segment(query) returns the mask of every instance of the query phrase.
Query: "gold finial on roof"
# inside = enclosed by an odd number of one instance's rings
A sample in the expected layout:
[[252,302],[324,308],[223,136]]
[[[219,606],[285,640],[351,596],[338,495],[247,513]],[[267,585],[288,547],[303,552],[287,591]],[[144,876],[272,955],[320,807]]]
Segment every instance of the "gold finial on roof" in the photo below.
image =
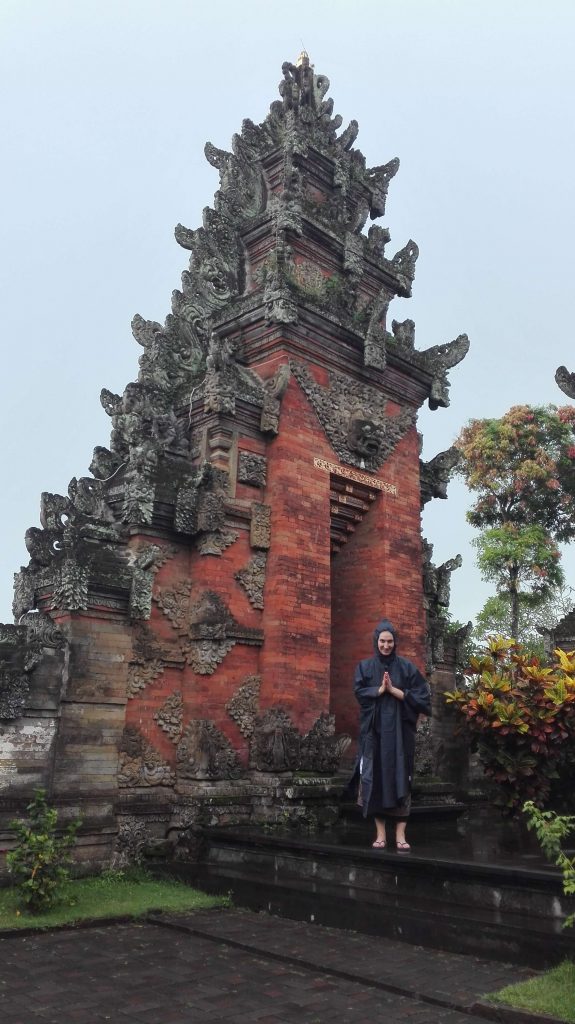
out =
[[299,67],[306,66],[304,67],[309,67],[310,63],[309,56],[306,50],[304,48],[300,53],[296,61],[296,66]]

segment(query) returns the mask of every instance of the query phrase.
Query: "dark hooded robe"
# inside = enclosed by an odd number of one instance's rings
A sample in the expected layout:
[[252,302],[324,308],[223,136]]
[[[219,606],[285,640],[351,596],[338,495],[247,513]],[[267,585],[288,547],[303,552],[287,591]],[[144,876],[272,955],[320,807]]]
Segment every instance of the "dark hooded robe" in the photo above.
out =
[[[360,787],[360,800],[364,816],[392,814],[396,817],[408,816],[413,771],[417,719],[420,714],[431,715],[431,698],[429,684],[413,663],[397,654],[395,646],[390,656],[383,656],[376,645],[381,632],[388,630],[396,641],[395,629],[389,621],[383,619],[374,630],[374,656],[359,663],[355,671],[354,691],[360,706],[360,728],[358,761],[354,778],[356,787]],[[401,700],[388,693],[378,694],[386,670],[395,686],[403,691],[405,699]]]

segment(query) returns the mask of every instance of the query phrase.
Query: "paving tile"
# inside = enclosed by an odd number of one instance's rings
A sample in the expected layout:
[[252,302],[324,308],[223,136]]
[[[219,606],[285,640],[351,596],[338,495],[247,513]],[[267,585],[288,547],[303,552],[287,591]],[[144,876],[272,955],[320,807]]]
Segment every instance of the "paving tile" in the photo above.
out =
[[[480,1019],[461,1011],[483,993],[517,978],[518,969],[472,958],[421,950],[398,943],[242,911],[228,911],[171,919],[186,931],[147,923],[104,926],[78,931],[43,933],[33,936],[0,938],[1,987],[0,992],[0,1018],[3,1024],[95,1024],[108,1020],[116,1024],[322,1024],[360,1024],[383,1017],[397,1024],[473,1024]],[[438,994],[458,1004],[460,1009],[432,1005]],[[401,979],[406,994],[396,994],[384,988]]]

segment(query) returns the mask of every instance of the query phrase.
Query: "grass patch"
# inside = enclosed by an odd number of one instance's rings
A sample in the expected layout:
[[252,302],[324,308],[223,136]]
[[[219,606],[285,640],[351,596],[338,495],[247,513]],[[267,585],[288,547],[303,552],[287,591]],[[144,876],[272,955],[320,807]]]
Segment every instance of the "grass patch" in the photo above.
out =
[[487,1000],[555,1017],[570,1024],[575,1024],[575,962],[565,961],[545,974],[505,988],[496,993],[492,993],[485,997]]
[[138,917],[149,911],[187,911],[229,905],[229,899],[205,894],[175,880],[156,879],[142,871],[131,870],[127,872],[108,872],[98,876],[66,881],[61,888],[61,900],[49,911],[33,915],[19,909],[19,895],[14,888],[0,889],[0,929],[11,928],[42,928],[76,923],[86,919],[122,916]]

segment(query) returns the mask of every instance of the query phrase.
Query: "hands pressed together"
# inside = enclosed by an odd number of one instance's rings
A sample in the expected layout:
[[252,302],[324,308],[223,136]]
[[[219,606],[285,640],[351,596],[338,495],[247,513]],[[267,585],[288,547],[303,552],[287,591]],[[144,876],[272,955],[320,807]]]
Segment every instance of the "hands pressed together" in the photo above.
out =
[[387,692],[388,693],[397,699],[402,700],[404,699],[404,692],[399,688],[394,686],[387,671],[383,674],[383,679],[378,691],[379,695],[382,695]]

